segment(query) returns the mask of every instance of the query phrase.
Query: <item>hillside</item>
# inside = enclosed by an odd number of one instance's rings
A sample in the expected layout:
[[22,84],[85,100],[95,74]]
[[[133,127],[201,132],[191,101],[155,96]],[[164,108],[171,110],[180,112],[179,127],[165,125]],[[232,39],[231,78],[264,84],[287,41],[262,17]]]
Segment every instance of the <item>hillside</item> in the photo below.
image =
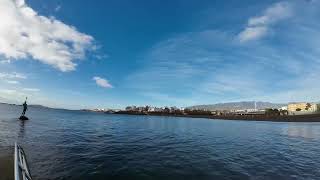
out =
[[[212,110],[233,110],[250,109],[254,109],[255,107],[255,102],[253,101],[245,101],[243,102],[237,102],[221,103],[209,105],[199,105],[187,107],[187,108],[191,109]],[[256,102],[257,109],[275,108],[279,108],[283,106],[285,106],[288,104],[279,104],[267,102]]]

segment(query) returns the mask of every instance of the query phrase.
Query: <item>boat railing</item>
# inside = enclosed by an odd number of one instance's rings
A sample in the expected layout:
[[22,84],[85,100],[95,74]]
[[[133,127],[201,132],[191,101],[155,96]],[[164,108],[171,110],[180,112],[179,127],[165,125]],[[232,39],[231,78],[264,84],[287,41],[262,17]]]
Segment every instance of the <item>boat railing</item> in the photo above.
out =
[[15,180],[32,180],[32,178],[29,170],[28,165],[26,158],[25,152],[24,152],[23,148],[15,143],[15,147],[14,162],[14,170]]

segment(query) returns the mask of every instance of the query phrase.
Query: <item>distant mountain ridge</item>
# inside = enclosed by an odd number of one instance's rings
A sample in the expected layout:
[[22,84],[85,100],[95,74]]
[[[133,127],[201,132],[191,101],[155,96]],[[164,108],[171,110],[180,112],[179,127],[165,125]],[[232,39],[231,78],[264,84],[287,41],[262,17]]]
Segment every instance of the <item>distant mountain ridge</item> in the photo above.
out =
[[[28,104],[28,107],[40,108],[47,109],[64,109],[62,108],[54,108],[41,105],[35,104]],[[2,102],[0,100],[0,104],[12,106],[22,106],[22,102],[21,104],[16,103]],[[66,109],[64,110],[69,110],[67,109]]]
[[241,102],[234,102],[222,103],[207,105],[198,105],[187,107],[188,109],[197,110],[237,110],[250,109],[254,109],[255,107],[255,102],[256,104],[256,108],[258,109],[275,108],[279,108],[283,106],[285,106],[288,104],[282,104],[266,102],[256,101],[245,101]]
[[[28,107],[31,107],[44,108],[56,109],[57,108],[53,108],[41,105],[33,104],[29,104]],[[1,102],[0,103],[1,104],[7,105],[18,106],[22,106],[22,104],[11,103]]]

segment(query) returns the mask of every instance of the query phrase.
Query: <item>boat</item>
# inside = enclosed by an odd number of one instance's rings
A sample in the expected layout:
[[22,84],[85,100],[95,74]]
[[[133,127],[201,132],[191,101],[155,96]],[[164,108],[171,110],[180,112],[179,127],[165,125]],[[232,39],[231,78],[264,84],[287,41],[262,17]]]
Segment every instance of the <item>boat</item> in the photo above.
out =
[[14,175],[15,180],[32,180],[32,178],[28,165],[25,153],[22,147],[16,144],[15,142],[14,160]]

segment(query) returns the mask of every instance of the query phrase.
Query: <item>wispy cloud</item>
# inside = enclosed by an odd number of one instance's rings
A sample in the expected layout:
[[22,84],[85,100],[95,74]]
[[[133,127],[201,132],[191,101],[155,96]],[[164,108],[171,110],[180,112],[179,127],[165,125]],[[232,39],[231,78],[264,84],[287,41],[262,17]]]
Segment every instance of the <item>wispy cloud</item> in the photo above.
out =
[[6,82],[10,84],[19,84],[19,81],[11,80],[7,80]]
[[4,94],[15,94],[17,91],[13,89],[0,89],[0,92]]
[[19,103],[18,99],[22,99],[27,96],[27,94],[21,91],[19,91],[15,89],[5,89],[1,88],[0,91],[0,98],[1,96],[0,100],[4,98],[7,102],[14,103]]
[[[276,24],[290,17],[290,21],[286,22],[286,26],[277,27],[272,30],[277,34],[276,42],[268,41],[255,44],[248,43],[244,45],[233,40],[239,38],[239,34],[235,34],[231,31],[211,30],[184,33],[165,40],[157,44],[146,53],[141,68],[129,76],[126,83],[149,99],[165,99],[167,104],[174,104],[177,100],[177,104],[198,103],[210,103],[226,101],[249,100],[263,100],[279,102],[285,102],[306,99],[320,100],[320,96],[314,94],[320,87],[315,82],[319,81],[320,64],[319,55],[320,57],[319,42],[313,37],[320,37],[319,27],[317,20],[320,4],[310,4],[306,2],[292,3],[283,2],[271,5],[262,15],[249,19],[247,28],[266,28],[266,34]],[[255,36],[246,38],[245,41],[253,40],[267,35],[263,33]],[[293,14],[299,11],[299,14]]]
[[0,72],[0,80],[1,80],[7,83],[8,84],[10,84],[15,85],[20,84],[20,80],[28,79],[27,78],[27,76],[23,74],[15,72],[7,73],[2,72],[1,74]]
[[143,58],[142,68],[128,77],[128,85],[131,85],[140,89],[158,90],[171,91],[174,86],[179,82],[183,82],[179,89],[188,90],[193,87],[192,81],[201,81],[205,73],[215,70],[222,60],[222,54],[218,51],[224,48],[232,46],[231,42],[232,40],[228,34],[220,31],[212,30],[208,30],[204,31],[181,34],[158,43],[150,48]]
[[26,79],[27,77],[26,75],[19,73],[14,72],[10,73],[1,73],[0,71],[0,79]]
[[40,90],[41,89],[33,88],[23,88],[23,91],[35,92],[39,92]]
[[151,100],[150,102],[159,102],[163,105],[169,105],[186,106],[198,102],[197,95],[193,95],[204,81],[206,81],[207,76],[211,76],[223,63],[223,55],[222,50],[233,47],[232,37],[227,33],[215,30],[204,30],[206,31],[184,33],[158,43],[149,49],[146,53],[141,64],[141,68],[132,74],[129,75],[125,84],[130,88],[134,88],[137,93]]
[[176,95],[171,95],[166,93],[148,92],[148,91],[146,92],[141,94],[142,96],[150,98],[153,101],[149,101],[148,104],[154,106],[183,106],[185,107],[193,104],[197,104],[195,103],[198,102],[191,98],[179,97]]
[[31,104],[36,103],[43,102],[43,104],[45,104],[43,100],[41,99],[45,98],[38,92],[41,90],[34,88],[0,88],[0,101],[3,102],[19,104],[23,102],[26,96],[27,97],[28,97],[29,102],[33,103]]
[[107,81],[109,80],[96,76],[94,77],[93,78],[93,79],[96,83],[98,86],[105,88],[113,88],[113,86]]
[[0,3],[0,15],[1,19],[0,24],[0,55],[4,56],[7,59],[21,59],[30,57],[43,63],[48,64],[62,71],[70,71],[75,69],[77,59],[81,59],[85,57],[86,50],[91,48],[93,41],[93,37],[77,31],[75,27],[67,25],[53,17],[48,18],[39,14],[26,4],[24,0],[15,1],[11,0],[2,0]]
[[61,5],[57,5],[54,10],[56,11],[54,12],[56,12],[60,11],[61,7]]
[[12,61],[9,59],[2,59],[4,60],[0,60],[0,64],[8,64]]
[[262,38],[267,35],[267,34],[270,30],[271,26],[277,23],[290,17],[293,14],[290,3],[286,2],[280,2],[275,4],[274,4],[265,10],[265,12],[260,16],[253,17],[248,20],[248,23],[246,27],[243,31],[239,33],[238,38],[240,42],[245,42],[255,40]]

